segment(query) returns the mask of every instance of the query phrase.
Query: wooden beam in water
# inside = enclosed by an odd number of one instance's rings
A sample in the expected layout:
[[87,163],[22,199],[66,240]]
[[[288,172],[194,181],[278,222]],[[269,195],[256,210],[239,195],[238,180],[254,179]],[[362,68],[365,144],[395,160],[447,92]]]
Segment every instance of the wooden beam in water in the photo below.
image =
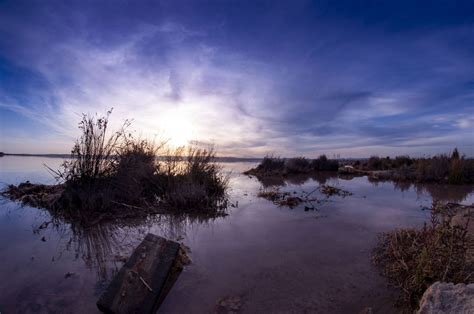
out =
[[180,244],[152,234],[148,234],[110,283],[106,291],[102,294],[97,303],[98,308],[105,313],[155,313],[176,280],[182,270],[182,266],[179,260],[179,256]]

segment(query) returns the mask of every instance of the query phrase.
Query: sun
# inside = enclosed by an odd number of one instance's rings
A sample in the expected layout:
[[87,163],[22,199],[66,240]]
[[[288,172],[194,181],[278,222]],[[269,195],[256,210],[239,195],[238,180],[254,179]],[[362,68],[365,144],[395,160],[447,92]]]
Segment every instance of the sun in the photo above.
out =
[[193,136],[193,125],[192,121],[186,114],[179,110],[170,110],[162,117],[160,126],[163,130],[164,139],[169,141],[169,144],[177,147],[186,145],[192,140]]

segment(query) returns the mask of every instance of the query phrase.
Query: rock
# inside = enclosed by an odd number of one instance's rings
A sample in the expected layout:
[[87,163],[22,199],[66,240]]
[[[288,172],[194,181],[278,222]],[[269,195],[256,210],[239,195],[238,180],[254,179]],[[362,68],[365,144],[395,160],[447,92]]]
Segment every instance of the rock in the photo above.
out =
[[464,285],[466,284],[459,284],[436,282],[426,290],[420,302],[420,307],[417,313],[419,314],[438,313],[474,313],[474,284]]
[[353,174],[357,172],[355,168],[353,166],[349,165],[344,165],[346,166],[339,167],[338,172],[342,174]]

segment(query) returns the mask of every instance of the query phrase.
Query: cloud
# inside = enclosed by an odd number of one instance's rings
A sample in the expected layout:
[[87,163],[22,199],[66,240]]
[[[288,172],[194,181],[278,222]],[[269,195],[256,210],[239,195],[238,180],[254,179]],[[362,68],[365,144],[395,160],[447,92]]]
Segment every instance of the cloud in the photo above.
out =
[[[455,23],[455,19],[443,19],[441,24],[428,30],[413,21],[413,28],[407,29],[391,20],[385,23],[369,12],[355,10],[355,15],[368,14],[367,25],[337,12],[298,5],[287,8],[262,6],[254,9],[218,5],[181,7],[170,4],[127,6],[101,4],[95,7],[78,3],[69,6],[49,3],[45,5],[5,5],[0,17],[0,62],[5,68],[0,89],[0,108],[12,111],[43,124],[43,130],[49,132],[47,146],[51,149],[58,143],[54,139],[73,138],[77,133],[76,126],[81,112],[102,113],[114,106],[113,122],[117,125],[124,119],[133,117],[135,127],[145,136],[173,136],[180,132],[179,125],[195,141],[216,143],[224,155],[249,156],[275,152],[282,155],[303,154],[314,156],[322,152],[364,155],[376,148],[381,154],[413,152],[418,144],[420,151],[450,150],[455,144],[472,155],[472,114],[474,62],[471,57],[474,52],[472,22]],[[423,18],[432,26],[439,12],[435,10]],[[1,150],[8,150],[12,142],[0,141]]]

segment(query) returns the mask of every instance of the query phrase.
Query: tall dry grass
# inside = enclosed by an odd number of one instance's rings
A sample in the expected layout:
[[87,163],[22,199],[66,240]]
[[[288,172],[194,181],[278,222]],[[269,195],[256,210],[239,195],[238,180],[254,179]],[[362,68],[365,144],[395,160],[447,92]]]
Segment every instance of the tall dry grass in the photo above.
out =
[[365,161],[359,161],[353,164],[359,169],[369,171],[390,170],[386,175],[387,179],[391,179],[397,181],[436,182],[441,182],[453,184],[461,184],[474,183],[474,159],[467,158],[463,155],[455,148],[450,156],[443,154],[438,155],[428,158],[411,158],[407,156],[398,156],[393,159],[388,157],[384,158],[373,156]]
[[156,142],[133,137],[131,132],[127,130],[131,124],[127,121],[117,132],[108,134],[110,110],[104,117],[97,117],[84,115],[79,125],[81,135],[74,145],[70,159],[64,162],[61,170],[52,170],[57,179],[64,182],[65,189],[54,207],[62,209],[62,213],[74,219],[87,219],[98,214],[105,216],[128,216],[137,213],[146,214],[152,212],[165,211],[169,212],[220,213],[227,205],[228,179],[216,159],[216,153],[213,147],[202,148],[194,146],[171,149],[163,142]]
[[400,289],[399,304],[410,312],[416,309],[423,294],[430,285],[437,281],[460,283],[473,283],[473,265],[467,261],[467,224],[455,224],[451,222],[456,211],[451,211],[453,204],[443,204],[435,202],[432,208],[431,222],[420,229],[400,229],[382,234],[374,251],[373,258],[374,263],[380,266],[383,274],[387,277],[392,285]]
[[312,160],[311,165],[314,171],[337,171],[339,167],[339,162],[336,160],[332,160],[328,159],[326,155],[322,154],[324,155],[320,155],[317,159]]
[[330,160],[324,155],[319,156],[319,158],[311,160],[304,157],[285,158],[275,157],[272,155],[266,155],[256,167],[245,172],[247,174],[261,176],[289,175],[306,174],[313,172],[324,171],[337,171],[340,163],[336,160]]
[[99,117],[83,114],[82,119],[79,123],[78,127],[82,134],[75,143],[71,152],[71,158],[62,164],[62,169],[56,170],[49,168],[58,180],[69,182],[80,182],[84,183],[89,182],[112,175],[114,170],[116,161],[115,156],[116,151],[124,136],[126,127],[130,124],[126,121],[121,130],[109,136],[108,131],[109,116],[112,112],[111,108],[105,116]]
[[165,189],[162,195],[163,200],[166,205],[173,210],[180,211],[195,212],[206,208],[219,209],[226,207],[227,203],[228,176],[223,173],[222,168],[216,161],[216,154],[213,147],[206,148],[192,147],[182,148],[174,151],[174,154],[166,156],[163,160],[161,168],[158,176],[162,183],[159,185]]

